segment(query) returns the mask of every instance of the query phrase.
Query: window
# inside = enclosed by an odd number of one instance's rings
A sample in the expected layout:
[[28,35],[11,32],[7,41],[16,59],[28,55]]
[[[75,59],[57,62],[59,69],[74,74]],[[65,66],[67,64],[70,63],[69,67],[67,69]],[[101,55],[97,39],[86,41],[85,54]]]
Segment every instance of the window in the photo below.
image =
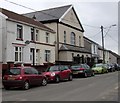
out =
[[81,36],[79,36],[79,46],[81,46]]
[[25,68],[24,70],[24,74],[32,74],[31,68]]
[[23,27],[21,25],[17,25],[17,39],[22,40],[23,38]]
[[71,32],[71,45],[75,45],[75,33],[73,32]]
[[64,43],[66,43],[66,31],[64,31]]
[[48,62],[50,61],[50,50],[45,50],[45,61]]
[[30,61],[33,62],[33,61],[34,55],[33,57],[34,52],[34,48],[30,48]]
[[40,51],[39,49],[36,49],[36,63],[38,64],[39,63],[39,59]]
[[22,51],[22,47],[15,47],[15,61],[20,62],[22,61],[22,54],[23,56]]
[[49,34],[50,33],[46,32],[46,43],[49,43]]
[[35,41],[35,35],[34,28],[31,28],[31,40],[34,41]]
[[39,30],[36,30],[36,41],[39,41]]
[[31,68],[32,74],[39,74],[37,70],[33,68]]

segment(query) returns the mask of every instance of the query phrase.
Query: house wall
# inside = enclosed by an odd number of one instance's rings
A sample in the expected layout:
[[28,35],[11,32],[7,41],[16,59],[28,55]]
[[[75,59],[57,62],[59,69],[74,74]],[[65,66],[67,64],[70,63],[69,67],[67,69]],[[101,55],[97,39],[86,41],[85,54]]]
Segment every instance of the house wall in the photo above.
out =
[[74,27],[82,29],[81,28],[77,18],[76,17],[75,13],[74,13],[73,9],[71,9],[66,12],[67,13],[62,20],[63,23],[68,24]]
[[2,62],[2,16],[0,14],[0,65]]
[[117,58],[113,55],[110,53],[109,54],[109,63],[117,63]]
[[81,57],[83,54],[85,58],[86,57],[91,57],[91,55],[86,53],[75,52],[69,51],[62,51],[58,54],[60,55],[59,58],[60,56],[60,61],[73,61],[73,56],[75,56],[79,55]]
[[84,45],[85,49],[87,49],[90,53],[92,50],[91,45],[92,45],[88,40],[84,38]]
[[74,32],[75,34],[75,38],[76,44],[74,45],[79,46],[79,35],[81,38],[81,47],[85,47],[84,46],[83,33],[77,30],[66,26],[61,24],[59,24],[59,42],[64,43],[64,31],[66,31],[66,42],[67,44],[71,44],[71,32]]
[[[31,43],[27,45],[25,45],[25,41],[31,41],[31,27],[33,27],[35,26],[30,25],[22,24],[24,23],[19,23],[11,21],[7,21],[7,38],[6,43],[7,41],[6,51],[8,52],[5,52],[6,60],[5,58],[5,63],[10,62],[15,62],[15,46],[19,46],[23,48],[23,58],[22,62],[27,63],[31,63],[30,58],[30,48],[34,48],[35,50],[38,49],[40,50],[39,57],[40,57],[39,60],[39,64],[41,64],[45,63],[45,50],[51,50],[51,54],[49,54],[53,57],[50,58],[50,62],[53,62],[51,63],[55,62],[55,45],[54,47],[55,35],[52,33],[47,31],[43,30],[40,29],[35,27],[38,30],[39,30],[39,41],[38,39],[37,43]],[[19,24],[23,26],[23,41],[16,40],[17,36],[17,24]],[[50,36],[50,40],[49,43],[46,43],[46,38],[45,36],[46,32],[48,32]],[[36,53],[35,56],[36,58]]]

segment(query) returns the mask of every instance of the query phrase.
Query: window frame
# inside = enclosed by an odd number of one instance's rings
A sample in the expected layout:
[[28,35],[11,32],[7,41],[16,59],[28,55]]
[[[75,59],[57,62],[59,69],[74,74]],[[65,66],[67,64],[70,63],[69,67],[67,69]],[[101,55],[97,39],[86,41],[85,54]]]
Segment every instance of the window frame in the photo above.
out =
[[19,24],[17,24],[17,35],[16,40],[23,40],[23,26]]

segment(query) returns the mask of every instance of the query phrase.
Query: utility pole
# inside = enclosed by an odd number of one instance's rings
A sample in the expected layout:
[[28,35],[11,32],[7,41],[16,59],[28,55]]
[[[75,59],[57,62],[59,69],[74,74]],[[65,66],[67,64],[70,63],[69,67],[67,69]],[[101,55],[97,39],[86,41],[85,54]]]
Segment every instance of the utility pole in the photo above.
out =
[[103,26],[101,26],[102,39],[102,43],[103,55],[103,63],[105,63],[105,57],[104,44],[104,39],[103,30]]

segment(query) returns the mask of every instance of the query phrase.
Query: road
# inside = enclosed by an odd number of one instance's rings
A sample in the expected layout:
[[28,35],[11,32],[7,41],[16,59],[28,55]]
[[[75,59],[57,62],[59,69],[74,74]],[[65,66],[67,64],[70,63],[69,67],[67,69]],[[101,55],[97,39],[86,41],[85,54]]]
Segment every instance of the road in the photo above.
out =
[[118,101],[118,72],[112,72],[114,73],[109,73],[105,74],[97,75],[93,77],[83,78],[77,78],[73,79],[73,81],[62,82],[57,84],[58,83],[51,83],[44,87],[43,86],[37,87],[32,88],[26,91],[17,89],[15,90],[5,90],[3,89],[2,93],[3,101]]

